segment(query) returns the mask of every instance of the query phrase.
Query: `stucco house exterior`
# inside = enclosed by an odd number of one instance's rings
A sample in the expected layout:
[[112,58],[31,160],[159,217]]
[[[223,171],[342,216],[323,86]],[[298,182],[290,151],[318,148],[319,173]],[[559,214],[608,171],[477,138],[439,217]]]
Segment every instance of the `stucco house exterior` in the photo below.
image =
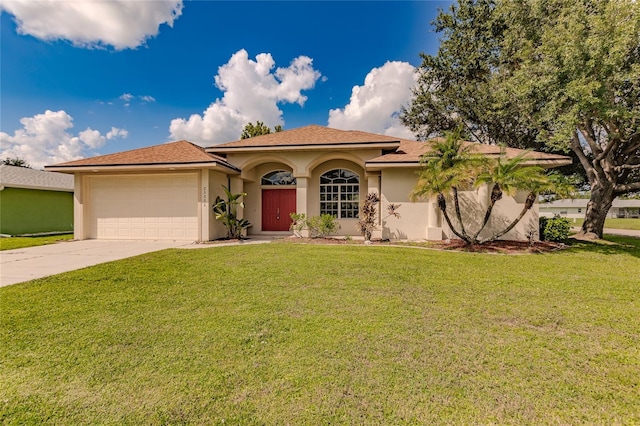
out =
[[57,173],[7,165],[0,165],[0,234],[9,235],[19,235],[44,233],[71,232],[73,228],[73,201],[74,177],[67,174]]
[[[355,235],[360,202],[368,192],[377,192],[381,199],[379,223],[374,238],[404,239],[443,239],[451,236],[434,201],[424,200],[412,203],[408,197],[415,183],[421,155],[429,151],[431,144],[359,131],[347,131],[313,125],[204,148],[185,141],[181,141],[49,166],[47,170],[75,174],[75,238],[136,239],[168,239],[206,241],[224,237],[227,231],[213,217],[212,203],[218,195],[223,196],[222,185],[229,186],[233,193],[247,192],[240,215],[250,221],[249,235],[289,235],[290,213],[294,212],[314,216],[326,213],[335,215],[340,225],[339,235]],[[523,193],[501,201],[494,210],[495,226],[518,214],[527,196]],[[570,163],[567,157],[530,151],[528,163],[549,168]],[[513,231],[506,235],[505,239],[525,239],[530,229],[537,229],[537,205]],[[474,198],[486,203],[489,199],[488,187],[463,193],[463,201]],[[500,147],[474,144],[476,151],[489,156],[499,156]],[[386,218],[385,212],[389,203],[400,204],[400,218]],[[479,221],[478,212],[468,211],[468,220]],[[507,155],[514,156],[522,151],[508,148]]]
[[[589,199],[577,199],[571,200],[567,200],[558,200],[546,203],[541,203],[539,209],[540,216],[551,217],[557,215],[568,218],[585,218],[586,209]],[[606,217],[615,218],[640,218],[640,200],[629,200],[615,199],[610,210],[609,210]]]

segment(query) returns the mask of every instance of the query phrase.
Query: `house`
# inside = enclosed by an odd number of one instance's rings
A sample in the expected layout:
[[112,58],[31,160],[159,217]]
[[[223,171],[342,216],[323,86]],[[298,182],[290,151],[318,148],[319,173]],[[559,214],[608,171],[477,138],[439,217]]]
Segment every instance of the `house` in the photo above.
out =
[[66,174],[43,171],[22,167],[6,165],[0,165],[0,233],[6,235],[18,235],[44,233],[71,232],[73,228],[73,201],[74,177]]
[[[326,213],[334,215],[340,225],[340,235],[355,235],[360,202],[369,191],[379,193],[381,200],[379,226],[373,237],[396,239],[443,239],[452,236],[432,199],[411,203],[408,197],[415,183],[421,155],[429,151],[431,144],[358,131],[347,131],[313,125],[204,148],[185,141],[175,142],[49,166],[48,170],[75,174],[75,238],[170,239],[206,241],[226,236],[225,229],[214,218],[211,206],[217,195],[223,196],[222,185],[228,185],[233,193],[246,192],[245,207],[238,213],[251,222],[250,235],[289,234],[291,212],[314,216]],[[526,193],[499,202],[494,211],[495,226],[516,216],[525,201]],[[530,151],[528,163],[552,168],[571,161],[566,157]],[[531,229],[537,229],[537,207],[504,238],[523,239]],[[487,203],[489,199],[488,187],[463,194],[462,200],[475,198]],[[500,147],[474,144],[476,151],[489,156],[499,156]],[[400,204],[400,218],[386,218],[385,211],[390,203]],[[507,148],[507,156],[516,156],[521,150]],[[481,215],[471,210],[470,219],[478,221]]]
[[[575,199],[573,200],[558,200],[547,203],[541,203],[539,208],[540,216],[551,217],[557,215],[568,218],[584,218],[589,199]],[[614,199],[611,209],[607,212],[607,217],[612,218],[640,218],[640,200],[628,200]]]

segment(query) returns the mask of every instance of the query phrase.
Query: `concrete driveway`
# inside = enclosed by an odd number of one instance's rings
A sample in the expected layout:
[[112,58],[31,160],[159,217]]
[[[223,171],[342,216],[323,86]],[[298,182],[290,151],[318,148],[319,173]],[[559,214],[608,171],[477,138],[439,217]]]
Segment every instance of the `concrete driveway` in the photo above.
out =
[[74,270],[98,264],[170,248],[199,248],[208,246],[182,241],[125,241],[103,240],[84,240],[82,241],[72,241],[13,250],[0,251],[0,287]]

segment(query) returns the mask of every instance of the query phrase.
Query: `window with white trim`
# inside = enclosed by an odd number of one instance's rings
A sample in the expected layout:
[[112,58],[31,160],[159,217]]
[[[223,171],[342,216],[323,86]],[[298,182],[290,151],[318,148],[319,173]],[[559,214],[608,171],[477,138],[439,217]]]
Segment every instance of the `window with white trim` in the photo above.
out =
[[320,178],[320,214],[330,214],[338,218],[358,218],[359,214],[359,176],[355,173],[346,169],[336,169],[325,172]]

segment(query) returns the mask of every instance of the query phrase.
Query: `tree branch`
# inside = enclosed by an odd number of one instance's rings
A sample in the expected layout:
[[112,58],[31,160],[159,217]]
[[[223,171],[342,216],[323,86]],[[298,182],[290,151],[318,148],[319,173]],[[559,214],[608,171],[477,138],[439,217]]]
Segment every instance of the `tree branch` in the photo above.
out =
[[595,157],[601,154],[602,150],[598,143],[597,143],[595,139],[595,135],[589,121],[585,127],[578,126],[578,129],[581,133],[589,145],[590,148]]
[[596,178],[596,172],[593,166],[589,160],[584,153],[579,140],[577,134],[574,134],[571,143],[571,148],[577,156],[587,175],[588,180],[591,182]]
[[621,141],[620,138],[616,137],[614,139],[610,138],[608,143],[604,150],[599,154],[595,157],[595,161],[600,161],[606,157],[610,152],[618,147]]
[[629,164],[624,164],[626,165],[615,166],[613,169],[617,171],[620,171],[624,169],[640,169],[640,164],[635,164],[633,165]]
[[633,183],[626,184],[620,185],[615,185],[614,188],[614,192],[618,195],[620,195],[635,191],[640,191],[640,182],[635,182]]

